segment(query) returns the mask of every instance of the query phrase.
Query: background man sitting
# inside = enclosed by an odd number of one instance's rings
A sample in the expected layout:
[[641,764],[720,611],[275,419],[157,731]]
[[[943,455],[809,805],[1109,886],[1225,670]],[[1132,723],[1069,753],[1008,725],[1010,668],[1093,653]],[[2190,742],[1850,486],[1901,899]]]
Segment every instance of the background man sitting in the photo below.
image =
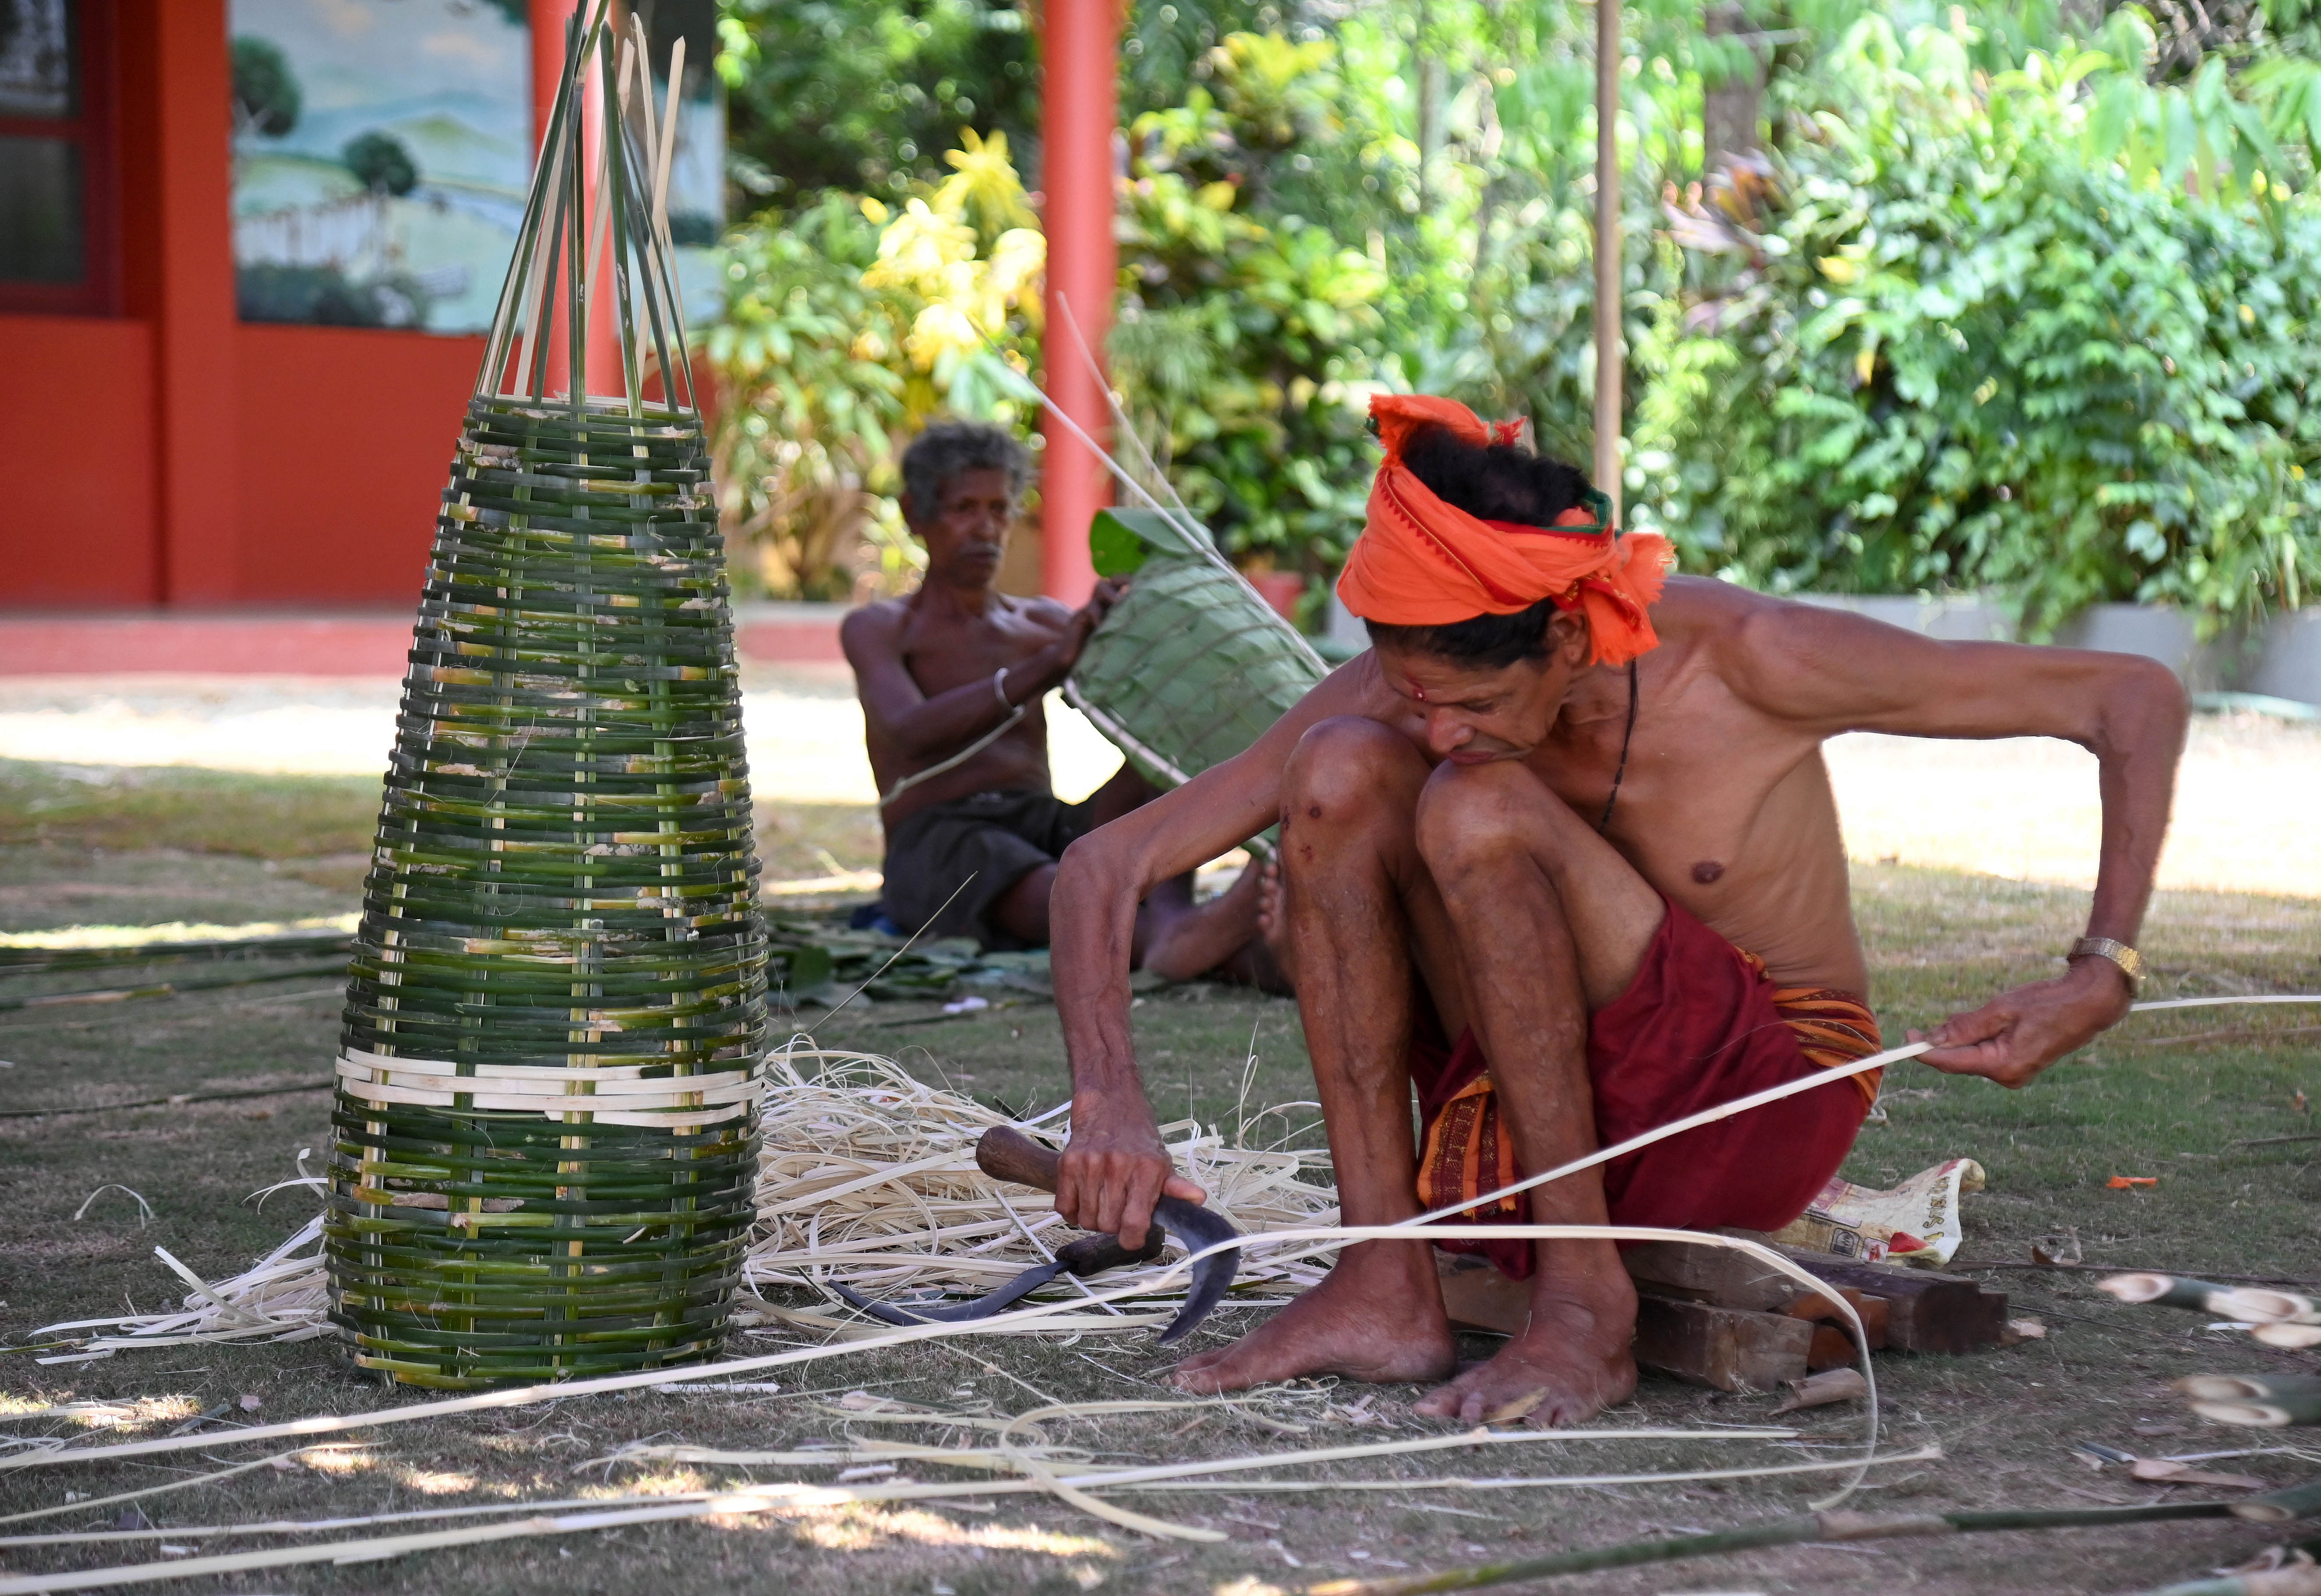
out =
[[[1046,597],[1014,597],[993,587],[1029,470],[1027,453],[1014,438],[994,426],[949,422],[928,428],[903,455],[903,517],[929,554],[921,586],[909,597],[870,603],[848,615],[840,636],[856,678],[887,841],[883,913],[906,930],[975,937],[988,948],[1022,948],[1049,942],[1049,893],[1062,850],[1084,833],[1148,802],[1154,791],[1126,766],[1088,800],[1068,805],[1051,789],[1042,695],[1062,682],[1122,587],[1106,581],[1077,612]],[[1258,884],[1254,870],[1224,896],[1196,909],[1188,872],[1153,884],[1137,914],[1133,958],[1172,979],[1186,979],[1227,961],[1254,938]]]

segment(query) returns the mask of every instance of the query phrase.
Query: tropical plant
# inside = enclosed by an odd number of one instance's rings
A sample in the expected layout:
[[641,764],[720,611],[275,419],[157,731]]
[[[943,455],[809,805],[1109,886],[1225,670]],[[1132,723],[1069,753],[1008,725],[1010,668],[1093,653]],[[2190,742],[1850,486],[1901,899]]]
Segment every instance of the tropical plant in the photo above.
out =
[[726,86],[729,107],[729,169],[737,186],[760,202],[801,210],[829,190],[895,198],[942,178],[939,153],[953,147],[961,126],[1035,146],[1040,123],[1036,55],[1028,13],[1004,0],[724,0],[720,7],[718,68]]
[[1638,425],[1639,513],[1675,537],[1689,564],[1771,588],[1868,592],[1982,587],[2011,596],[2034,634],[2097,600],[2165,601],[2220,620],[2301,600],[2321,572],[2321,425],[2311,407],[2321,393],[2321,209],[2311,201],[2233,197],[2147,177],[2137,162],[2089,158],[2101,104],[2039,52],[1997,78],[1977,74],[1956,32],[1926,25],[1905,39],[1876,17],[1859,21],[1834,58],[1847,95],[1828,99],[1775,168],[1676,218],[1676,239],[1738,269],[1688,307],[1666,303],[1644,360],[1654,371]]
[[940,411],[1019,423],[1024,415],[1020,378],[1036,354],[1044,248],[1000,134],[952,153],[951,177],[893,212],[879,201],[833,193],[782,225],[753,224],[736,231],[724,249],[727,301],[707,348],[721,386],[715,449],[728,540],[753,551],[756,581],[769,593],[813,597],[846,596],[860,578],[891,591],[921,558],[903,529],[894,498],[896,446]]
[[[2303,597],[2316,579],[2307,342],[2321,268],[2315,179],[2321,142],[2321,5],[2315,0],[1626,0],[1620,128],[1628,507],[1676,538],[1692,566],[1775,588],[1998,590],[2037,629],[2098,598],[2161,599],[2224,620]],[[1529,420],[1541,447],[1581,462],[1593,455],[1594,0],[1133,0],[1124,30],[1120,87],[1129,164],[1120,207],[1122,293],[1108,355],[1141,442],[1243,562],[1327,576],[1357,527],[1369,461],[1359,413],[1374,386],[1427,389]],[[876,498],[893,440],[935,406],[1022,418],[999,363],[1039,368],[1037,266],[1026,222],[969,196],[971,166],[1006,192],[1037,186],[1035,9],[1025,0],[723,0],[739,178],[780,204],[736,240],[736,268],[766,282],[741,301],[733,349],[807,305],[833,318],[789,376],[800,393],[866,385],[837,410],[823,400],[760,417],[799,462],[875,414],[882,444],[842,443],[843,476]],[[835,183],[851,241],[833,251],[818,194]]]
[[1122,297],[1110,348],[1114,370],[1151,453],[1191,508],[1245,561],[1320,576],[1335,568],[1358,525],[1366,472],[1361,402],[1384,353],[1384,254],[1348,246],[1343,212],[1326,223],[1303,213],[1302,203],[1321,199],[1306,180],[1324,161],[1359,159],[1359,147],[1375,133],[1350,117],[1333,43],[1237,32],[1219,42],[1185,106],[1140,116],[1131,128],[1131,175],[1121,194]]

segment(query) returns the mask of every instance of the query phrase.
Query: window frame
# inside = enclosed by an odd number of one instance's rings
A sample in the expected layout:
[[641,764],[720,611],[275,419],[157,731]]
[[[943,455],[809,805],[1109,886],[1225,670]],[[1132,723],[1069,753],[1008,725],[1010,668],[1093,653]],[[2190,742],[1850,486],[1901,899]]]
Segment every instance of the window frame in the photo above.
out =
[[77,284],[0,280],[0,313],[110,315],[118,313],[122,286],[117,49],[115,0],[72,0],[72,22],[80,86],[75,114],[62,118],[33,118],[0,115],[0,137],[64,139],[78,147],[84,275]]

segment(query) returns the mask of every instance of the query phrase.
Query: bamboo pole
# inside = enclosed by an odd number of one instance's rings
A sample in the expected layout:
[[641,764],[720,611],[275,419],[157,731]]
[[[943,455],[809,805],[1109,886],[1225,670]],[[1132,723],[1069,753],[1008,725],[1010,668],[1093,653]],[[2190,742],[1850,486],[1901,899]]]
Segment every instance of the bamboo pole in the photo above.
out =
[[2154,1592],[2154,1596],[2321,1596],[2321,1569],[2308,1560],[2279,1567],[2172,1584]]
[[2091,1509],[2021,1510],[1916,1514],[1869,1514],[1839,1510],[1809,1514],[1747,1528],[1669,1539],[1640,1541],[1528,1559],[1378,1580],[1334,1580],[1306,1587],[1304,1596],[1419,1596],[1423,1593],[1468,1590],[1544,1578],[1813,1542],[1844,1542],[1972,1532],[2069,1528],[2107,1528],[2117,1525],[2230,1516],[2232,1503],[2206,1501]]
[[1622,505],[1621,432],[1623,407],[1622,298],[1622,249],[1617,128],[1621,58],[1619,0],[1597,0],[1596,75],[1597,135],[1594,255],[1595,280],[1594,334],[1597,360],[1594,406],[1594,485],[1609,499],[1616,525]]

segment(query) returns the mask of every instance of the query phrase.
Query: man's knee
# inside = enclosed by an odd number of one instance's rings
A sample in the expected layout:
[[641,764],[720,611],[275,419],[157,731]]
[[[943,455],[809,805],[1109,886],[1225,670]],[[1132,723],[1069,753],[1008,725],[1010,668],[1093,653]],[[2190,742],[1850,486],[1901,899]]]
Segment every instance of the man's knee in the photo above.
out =
[[1425,781],[1425,762],[1406,739],[1377,722],[1361,717],[1336,717],[1317,722],[1302,736],[1285,769],[1282,789],[1283,819],[1294,829],[1312,824],[1337,827],[1392,815],[1406,825],[1415,790]]
[[1552,859],[1566,823],[1577,824],[1577,818],[1534,774],[1511,761],[1468,766],[1439,765],[1417,796],[1414,837],[1422,857],[1437,872],[1497,860],[1515,853]]

